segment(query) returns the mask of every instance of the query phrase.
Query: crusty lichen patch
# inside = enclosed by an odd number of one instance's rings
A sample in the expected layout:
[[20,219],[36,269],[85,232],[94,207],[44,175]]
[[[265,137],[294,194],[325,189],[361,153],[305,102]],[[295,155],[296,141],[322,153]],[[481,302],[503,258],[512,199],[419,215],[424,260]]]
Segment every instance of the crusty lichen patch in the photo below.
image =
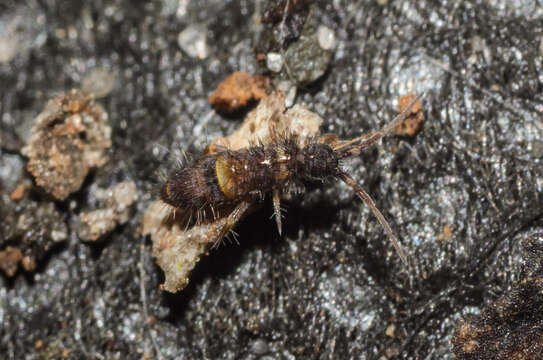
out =
[[173,208],[158,200],[151,203],[146,212],[143,224],[143,232],[145,235],[150,234],[153,241],[153,255],[156,259],[157,263],[165,273],[165,282],[161,285],[161,289],[174,293],[185,288],[189,281],[190,274],[198,262],[202,254],[205,253],[211,241],[218,236],[223,225],[225,224],[226,218],[219,219],[214,222],[194,226],[186,230],[179,224],[175,223],[171,225],[167,225],[165,221],[170,215]]
[[138,197],[136,186],[134,182],[126,181],[118,184],[112,188],[108,189],[96,189],[95,196],[100,204],[99,208],[95,210],[80,213],[80,222],[78,232],[80,239],[87,241],[95,241],[112,231],[117,226],[126,223],[129,218],[132,206]]
[[[225,213],[221,213],[219,217],[215,220],[203,222],[186,229],[178,210],[174,213],[174,208],[158,200],[151,203],[146,212],[143,223],[143,235],[150,235],[153,243],[153,255],[165,275],[165,281],[161,288],[172,293],[182,290],[188,284],[190,275],[200,258],[217,239],[226,221]],[[296,133],[302,138],[316,136],[323,120],[316,114],[299,105],[285,111],[285,96],[278,91],[261,100],[260,104],[246,118],[238,130],[226,137],[217,139],[210,146],[219,145],[234,150],[246,147],[257,142],[265,144],[270,142],[270,130],[271,124],[278,133],[289,131]]]
[[251,111],[244,120],[240,127],[230,135],[225,137],[219,138],[212,142],[213,145],[218,145],[235,150],[247,147],[259,141],[263,144],[269,143],[271,139],[270,134],[270,129],[272,126],[279,135],[289,131],[296,134],[301,138],[308,138],[317,135],[322,122],[320,116],[310,111],[304,105],[296,105],[286,111],[285,104],[285,95],[281,92],[275,92],[262,100],[255,110]]
[[107,161],[106,151],[111,145],[111,129],[107,123],[107,114],[103,111],[102,107],[94,102],[91,97],[77,90],[73,90],[63,96],[50,100],[43,111],[36,117],[29,142],[22,151],[29,159],[27,167],[29,172],[35,177],[36,184],[59,200],[63,200],[73,192],[79,189],[88,173],[92,169],[103,165]]

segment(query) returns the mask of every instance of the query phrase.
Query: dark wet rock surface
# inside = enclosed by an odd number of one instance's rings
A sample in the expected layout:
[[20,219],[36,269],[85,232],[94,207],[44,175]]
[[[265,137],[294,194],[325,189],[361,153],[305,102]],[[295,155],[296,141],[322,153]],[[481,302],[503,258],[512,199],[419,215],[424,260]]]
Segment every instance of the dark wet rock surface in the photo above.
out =
[[460,323],[453,339],[454,351],[459,359],[539,359],[543,351],[542,331],[543,283],[543,235],[539,233],[523,241],[524,260],[519,272],[515,274],[520,279],[511,289],[493,302],[479,314],[470,316]]

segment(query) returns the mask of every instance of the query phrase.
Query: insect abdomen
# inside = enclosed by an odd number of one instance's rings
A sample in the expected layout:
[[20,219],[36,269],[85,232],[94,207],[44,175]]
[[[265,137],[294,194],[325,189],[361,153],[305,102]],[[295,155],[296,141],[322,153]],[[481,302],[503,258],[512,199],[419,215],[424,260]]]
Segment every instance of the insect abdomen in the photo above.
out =
[[169,177],[166,183],[162,186],[160,194],[162,201],[180,209],[193,210],[197,211],[210,204],[218,204],[227,200],[219,187],[215,174],[215,166],[216,160],[215,156],[209,156],[201,159],[192,166],[181,169]]
[[219,187],[226,198],[233,200],[243,197],[254,191],[266,191],[272,188],[277,182],[277,174],[279,170],[279,165],[276,160],[276,153],[272,148],[255,147],[233,152],[225,152],[218,155],[216,162],[216,176]]
[[234,151],[227,151],[204,157],[192,166],[180,170],[171,176],[161,190],[161,197],[164,202],[181,209],[198,210],[207,205],[218,206],[229,203],[234,203],[239,200],[250,195],[261,194],[286,181],[295,173],[295,148],[289,149],[269,147],[255,146],[250,148]]

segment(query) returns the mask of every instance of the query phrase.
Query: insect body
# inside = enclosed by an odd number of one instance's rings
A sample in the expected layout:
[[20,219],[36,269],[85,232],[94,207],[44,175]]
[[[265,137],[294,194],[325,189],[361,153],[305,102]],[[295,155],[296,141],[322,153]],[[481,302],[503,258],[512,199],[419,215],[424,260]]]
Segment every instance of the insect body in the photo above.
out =
[[399,115],[382,129],[348,141],[339,141],[336,136],[324,136],[314,140],[302,139],[293,134],[277,136],[271,128],[271,143],[267,145],[256,145],[238,150],[219,149],[203,156],[191,165],[180,169],[170,176],[161,188],[161,199],[175,208],[186,212],[199,214],[205,207],[213,210],[229,206],[233,208],[218,240],[228,233],[254,201],[264,197],[265,193],[272,192],[276,221],[279,233],[281,233],[280,198],[281,191],[288,183],[313,179],[321,179],[332,177],[342,180],[355,191],[359,198],[369,206],[387,233],[402,260],[406,262],[406,257],[388,223],[371,198],[340,166],[341,160],[360,154],[361,150],[376,143],[401,123],[421,96],[419,96]]

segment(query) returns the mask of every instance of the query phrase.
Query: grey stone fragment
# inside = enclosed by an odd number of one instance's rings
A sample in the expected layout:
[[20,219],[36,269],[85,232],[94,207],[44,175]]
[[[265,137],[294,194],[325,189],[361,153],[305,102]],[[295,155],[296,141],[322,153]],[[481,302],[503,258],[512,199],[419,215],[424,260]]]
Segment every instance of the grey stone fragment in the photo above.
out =
[[321,77],[326,72],[332,56],[332,52],[324,49],[319,45],[319,39],[315,36],[302,36],[299,40],[292,44],[285,52],[285,61],[289,75],[293,77],[299,84],[306,85],[315,81]]

